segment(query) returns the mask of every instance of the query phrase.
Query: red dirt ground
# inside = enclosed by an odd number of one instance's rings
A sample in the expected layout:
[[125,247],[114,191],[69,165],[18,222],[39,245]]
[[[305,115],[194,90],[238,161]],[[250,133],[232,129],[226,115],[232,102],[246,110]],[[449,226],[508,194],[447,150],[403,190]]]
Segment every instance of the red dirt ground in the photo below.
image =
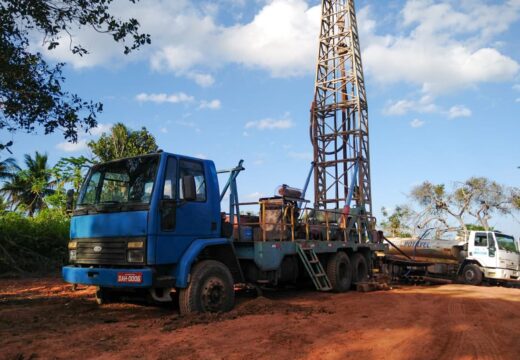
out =
[[94,288],[83,288],[74,292],[58,278],[0,280],[0,358],[9,359],[250,359],[520,359],[520,290],[497,287],[477,287],[458,285],[403,287],[391,290],[366,293],[351,292],[342,294],[319,293],[310,291],[280,291],[266,294],[259,298],[239,297],[237,306],[231,313],[215,315],[203,315],[181,318],[171,306],[152,306],[124,303],[97,306],[94,300]]

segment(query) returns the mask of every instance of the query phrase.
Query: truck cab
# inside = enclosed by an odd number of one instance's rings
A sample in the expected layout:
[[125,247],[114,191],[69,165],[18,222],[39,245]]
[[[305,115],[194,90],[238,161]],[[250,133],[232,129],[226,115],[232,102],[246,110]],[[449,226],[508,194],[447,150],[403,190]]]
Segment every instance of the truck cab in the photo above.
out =
[[467,243],[467,256],[464,262],[462,272],[465,281],[471,283],[479,283],[484,279],[503,281],[518,280],[520,275],[520,255],[517,243],[513,237],[497,231],[471,231]]
[[[95,165],[91,168],[80,191],[71,221],[69,252],[70,265],[63,268],[63,278],[70,283],[98,286],[98,302],[106,301],[111,290],[141,289],[150,293],[155,300],[169,301],[172,289],[187,289],[188,279],[193,264],[211,260],[219,263],[215,266],[223,279],[209,291],[213,297],[213,306],[229,307],[234,283],[241,280],[238,265],[230,239],[221,236],[220,194],[216,170],[213,161],[177,155],[163,152],[113,161]],[[198,304],[185,305],[198,310],[211,305]],[[187,297],[186,301],[194,300]]]

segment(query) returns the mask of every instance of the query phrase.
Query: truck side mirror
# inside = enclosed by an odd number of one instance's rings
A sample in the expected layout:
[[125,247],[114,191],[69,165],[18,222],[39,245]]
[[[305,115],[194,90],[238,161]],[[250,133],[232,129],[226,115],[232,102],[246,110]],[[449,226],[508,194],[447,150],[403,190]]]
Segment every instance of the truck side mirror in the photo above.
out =
[[182,187],[183,199],[186,201],[194,201],[197,199],[196,188],[195,180],[193,175],[186,175],[182,177]]
[[69,211],[73,210],[74,202],[74,193],[75,193],[74,189],[68,189],[66,193],[66,210]]

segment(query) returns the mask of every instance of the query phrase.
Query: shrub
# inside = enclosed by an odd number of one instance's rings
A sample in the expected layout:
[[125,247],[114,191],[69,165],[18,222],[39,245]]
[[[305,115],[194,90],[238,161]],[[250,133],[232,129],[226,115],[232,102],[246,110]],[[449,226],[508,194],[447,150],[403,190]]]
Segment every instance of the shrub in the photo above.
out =
[[57,269],[67,261],[67,243],[69,239],[69,232],[70,218],[63,212],[59,210],[46,209],[39,212],[33,217],[28,217],[16,212],[8,212],[0,213],[0,273],[13,272],[43,272]]

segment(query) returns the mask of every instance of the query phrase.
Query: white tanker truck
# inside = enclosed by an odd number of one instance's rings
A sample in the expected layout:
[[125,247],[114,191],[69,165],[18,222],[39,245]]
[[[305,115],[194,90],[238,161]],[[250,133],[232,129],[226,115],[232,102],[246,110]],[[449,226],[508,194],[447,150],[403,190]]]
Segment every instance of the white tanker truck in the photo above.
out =
[[489,282],[520,282],[520,258],[519,245],[513,237],[497,231],[470,231],[466,237],[457,236],[453,239],[443,239],[435,236],[435,231],[429,230],[419,238],[389,238],[389,243],[395,245],[389,247],[387,258],[392,266],[393,274],[401,277],[427,270],[426,276],[440,279],[461,280],[468,284],[479,285],[485,280]]

